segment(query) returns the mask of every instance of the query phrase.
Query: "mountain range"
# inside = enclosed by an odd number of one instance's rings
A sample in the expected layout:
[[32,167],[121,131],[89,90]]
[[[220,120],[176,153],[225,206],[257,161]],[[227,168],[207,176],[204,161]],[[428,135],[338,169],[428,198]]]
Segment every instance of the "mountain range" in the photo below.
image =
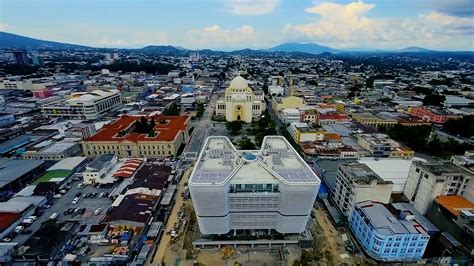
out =
[[[284,43],[268,49],[261,49],[257,50],[251,49],[245,49],[228,52],[218,51],[207,49],[199,50],[201,54],[207,55],[232,54],[248,55],[252,56],[265,55],[280,55],[284,54],[301,55],[318,55],[323,54],[326,56],[333,54],[382,53],[437,53],[441,51],[436,51],[414,46],[396,50],[384,50],[376,49],[370,50],[364,49],[356,50],[358,49],[345,50],[337,49],[313,43]],[[27,37],[5,32],[0,32],[0,49],[24,48],[35,49],[52,49],[65,50],[69,49],[94,50],[100,49],[107,50],[116,50],[119,48],[100,48],[82,45],[43,40]],[[150,45],[142,48],[134,49],[120,49],[123,50],[138,50],[142,52],[148,53],[170,55],[187,55],[193,51],[179,46],[165,45]]]

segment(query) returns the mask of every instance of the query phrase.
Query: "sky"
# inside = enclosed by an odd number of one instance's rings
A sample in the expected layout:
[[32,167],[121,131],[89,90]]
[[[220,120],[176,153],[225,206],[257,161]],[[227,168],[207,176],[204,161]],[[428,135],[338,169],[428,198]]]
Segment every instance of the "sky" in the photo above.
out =
[[269,48],[285,42],[316,43],[342,49],[397,49],[412,46],[417,46],[440,50],[474,50],[474,0],[374,0],[352,1],[288,0],[79,0],[0,0],[0,30],[34,38],[100,47],[123,47],[132,48],[150,45],[177,45],[191,49],[201,49],[205,48],[227,50],[246,48]]

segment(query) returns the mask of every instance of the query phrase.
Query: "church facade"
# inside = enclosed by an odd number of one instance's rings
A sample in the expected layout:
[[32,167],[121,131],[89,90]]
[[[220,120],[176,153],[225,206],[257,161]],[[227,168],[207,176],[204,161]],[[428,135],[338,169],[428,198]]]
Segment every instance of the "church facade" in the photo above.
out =
[[240,76],[236,76],[231,82],[229,86],[225,91],[224,99],[219,99],[216,104],[216,115],[225,117],[227,121],[242,121],[248,123],[258,120],[266,109],[266,105],[262,94],[255,94],[249,86],[246,80]]

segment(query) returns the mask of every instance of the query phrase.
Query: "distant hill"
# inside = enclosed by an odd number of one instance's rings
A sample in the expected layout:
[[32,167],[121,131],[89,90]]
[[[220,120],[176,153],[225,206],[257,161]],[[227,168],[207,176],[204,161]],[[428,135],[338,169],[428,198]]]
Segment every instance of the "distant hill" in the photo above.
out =
[[138,49],[144,52],[147,52],[155,54],[172,55],[187,55],[191,52],[190,51],[182,47],[177,46],[177,47],[169,45],[151,45]]
[[343,51],[339,50],[326,46],[324,46],[314,43],[284,43],[269,49],[266,51],[277,52],[299,52],[312,54],[331,53],[336,53],[341,52]]
[[40,48],[59,49],[91,49],[92,47],[85,46],[81,45],[71,44],[58,42],[41,40],[4,32],[0,32],[0,48],[4,49],[7,48],[29,48],[36,49]]
[[400,52],[436,52],[436,51],[420,47],[412,46],[413,47],[408,47],[398,50]]

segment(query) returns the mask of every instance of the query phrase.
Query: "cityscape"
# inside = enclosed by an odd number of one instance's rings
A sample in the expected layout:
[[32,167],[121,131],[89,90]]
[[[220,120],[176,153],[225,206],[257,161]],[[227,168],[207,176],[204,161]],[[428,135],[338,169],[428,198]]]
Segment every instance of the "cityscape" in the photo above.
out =
[[[261,0],[195,1],[164,1],[156,4],[149,1],[87,1],[83,3],[55,1],[0,1],[0,265],[193,265],[262,265],[295,266],[318,265],[468,265],[474,264],[474,38],[474,2],[461,0],[401,1],[397,4],[380,1],[305,1]],[[37,22],[27,16],[39,12]],[[189,10],[204,13],[198,18]],[[200,24],[212,25],[198,30]]]

